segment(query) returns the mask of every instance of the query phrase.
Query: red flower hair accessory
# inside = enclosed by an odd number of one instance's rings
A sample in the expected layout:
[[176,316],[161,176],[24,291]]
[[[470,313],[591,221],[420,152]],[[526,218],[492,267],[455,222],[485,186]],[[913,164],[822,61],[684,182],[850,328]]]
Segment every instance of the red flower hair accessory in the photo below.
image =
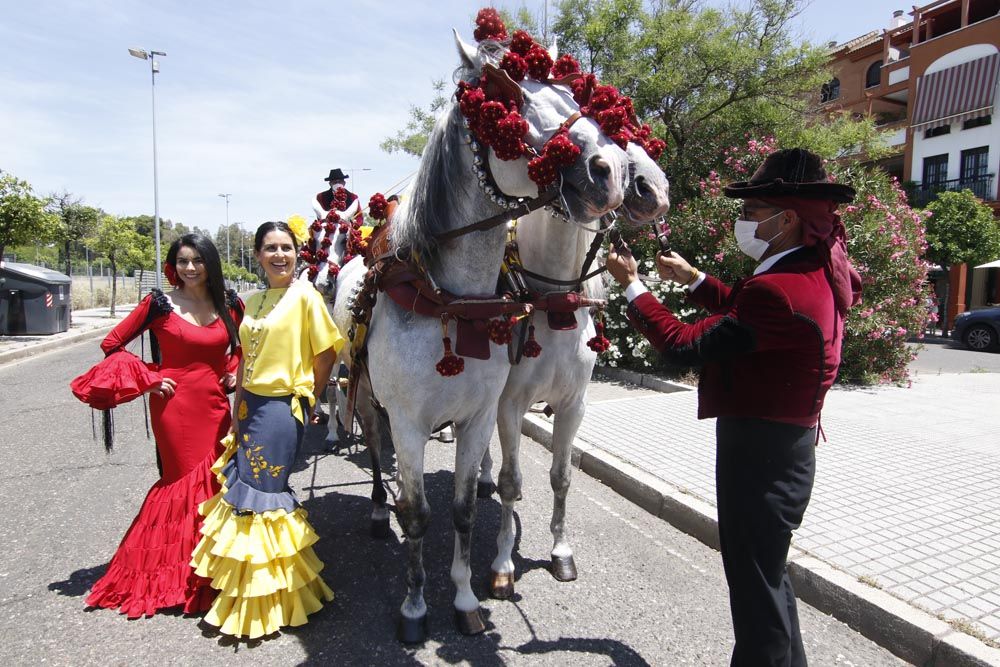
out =
[[505,41],[508,37],[507,30],[496,9],[492,8],[484,8],[479,11],[476,18],[476,23],[477,27],[474,32],[474,38],[478,41],[490,40]]
[[163,271],[168,283],[175,288],[180,286],[181,282],[179,278],[174,265],[164,261],[163,267]]

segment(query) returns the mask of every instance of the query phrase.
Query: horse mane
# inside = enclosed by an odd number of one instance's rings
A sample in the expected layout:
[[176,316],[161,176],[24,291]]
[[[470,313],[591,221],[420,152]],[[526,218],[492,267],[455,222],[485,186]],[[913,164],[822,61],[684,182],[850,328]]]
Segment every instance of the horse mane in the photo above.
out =
[[[401,205],[394,216],[390,242],[393,249],[409,246],[426,259],[432,259],[439,248],[435,236],[452,228],[450,215],[456,200],[473,196],[477,187],[474,178],[463,168],[459,153],[465,149],[464,136],[466,132],[458,106],[453,98],[436,122],[423,153],[419,167],[409,195]],[[499,42],[487,40],[479,44],[478,53],[482,62],[499,63],[507,49]],[[454,81],[474,79],[479,74],[465,67],[458,67],[453,74]]]

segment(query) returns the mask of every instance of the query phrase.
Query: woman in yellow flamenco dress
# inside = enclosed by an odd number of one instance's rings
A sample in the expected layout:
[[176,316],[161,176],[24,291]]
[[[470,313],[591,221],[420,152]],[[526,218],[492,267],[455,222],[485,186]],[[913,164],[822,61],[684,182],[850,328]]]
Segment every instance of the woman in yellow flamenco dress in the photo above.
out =
[[198,508],[204,517],[202,537],[193,554],[192,565],[199,576],[206,577],[219,592],[204,620],[229,636],[255,638],[273,633],[285,626],[300,626],[327,601],[333,600],[333,593],[320,576],[323,565],[311,548],[318,538],[287,482],[316,396],[328,382],[336,354],[344,343],[320,295],[308,281],[293,280],[300,233],[304,234],[305,222],[295,218],[289,222],[266,222],[255,234],[255,254],[267,277],[269,288],[249,297],[239,335],[244,351],[234,403],[233,432],[223,440],[226,450],[213,467],[222,489]]

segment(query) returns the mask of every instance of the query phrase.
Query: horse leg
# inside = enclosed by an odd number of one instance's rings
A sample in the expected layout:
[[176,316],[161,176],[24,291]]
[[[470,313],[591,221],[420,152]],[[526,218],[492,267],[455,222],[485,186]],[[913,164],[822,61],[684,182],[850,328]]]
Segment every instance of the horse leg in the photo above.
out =
[[571,479],[571,464],[572,444],[585,412],[585,404],[582,399],[564,409],[556,411],[553,424],[552,452],[553,458],[550,470],[550,483],[554,492],[553,513],[551,518],[550,529],[553,536],[553,548],[551,552],[551,573],[557,581],[571,581],[577,579],[577,572],[571,548],[566,538],[565,527],[566,501]]
[[455,540],[451,577],[456,587],[456,594],[454,602],[456,627],[462,634],[469,635],[479,634],[485,630],[478,599],[471,588],[471,541],[476,511],[476,490],[477,475],[484,453],[488,447],[493,424],[496,416],[494,411],[487,415],[483,415],[470,422],[457,425],[457,435],[460,446],[456,448],[455,467],[455,492],[452,509]]
[[488,446],[487,445],[480,468],[479,477],[477,483],[477,488],[476,492],[477,498],[490,498],[497,487],[493,482],[492,476],[493,460]]
[[339,448],[344,430],[341,419],[346,413],[346,397],[340,388],[339,379],[344,365],[337,363],[337,372],[331,385],[327,387],[326,393],[328,402],[329,419],[327,423],[328,427],[328,432],[323,445],[329,450],[335,450]]
[[382,453],[384,444],[391,441],[391,434],[386,413],[376,406],[372,398],[370,385],[366,373],[361,379],[359,384],[356,408],[370,459],[373,486],[371,496],[373,504],[370,522],[370,535],[375,538],[386,539],[391,534],[386,490],[383,482]]
[[398,638],[405,643],[421,643],[426,639],[427,625],[427,608],[423,593],[425,578],[422,553],[423,539],[429,523],[430,509],[424,490],[424,460],[425,434],[415,435],[419,432],[414,428],[404,428],[397,431],[405,436],[398,439],[396,443],[400,475],[400,492],[396,503],[398,520],[405,536],[408,550],[406,579],[407,583],[407,594],[400,608],[401,615],[398,626]]
[[513,597],[514,591],[515,570],[512,558],[512,552],[515,542],[515,534],[513,514],[515,502],[521,498],[522,478],[518,460],[522,418],[524,410],[504,396],[500,402],[497,423],[502,455],[501,467],[498,477],[498,490],[501,501],[501,516],[500,527],[497,537],[497,554],[491,568],[490,596],[499,599],[509,599]]

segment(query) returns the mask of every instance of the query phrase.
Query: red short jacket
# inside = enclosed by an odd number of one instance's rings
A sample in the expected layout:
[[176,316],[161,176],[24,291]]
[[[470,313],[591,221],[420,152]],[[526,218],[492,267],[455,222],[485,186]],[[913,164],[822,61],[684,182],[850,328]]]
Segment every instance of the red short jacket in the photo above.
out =
[[835,307],[832,292],[819,257],[813,248],[803,248],[783,257],[767,271],[740,281],[732,289],[710,276],[689,295],[689,299],[712,314],[692,324],[683,324],[648,291],[629,304],[627,315],[635,327],[672,362],[703,365],[699,386],[699,418],[724,416],[759,417],[810,426],[816,424],[826,393],[834,381],[840,364],[843,322]]

